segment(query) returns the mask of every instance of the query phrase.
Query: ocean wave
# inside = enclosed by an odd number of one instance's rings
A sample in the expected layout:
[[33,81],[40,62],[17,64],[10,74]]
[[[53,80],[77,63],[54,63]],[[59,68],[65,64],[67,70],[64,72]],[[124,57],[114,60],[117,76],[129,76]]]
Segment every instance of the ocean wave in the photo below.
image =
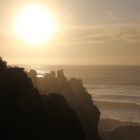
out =
[[140,95],[127,95],[117,94],[119,95],[106,94],[102,95],[104,94],[100,95],[96,95],[98,94],[92,96],[96,97],[109,98],[115,98],[116,99],[117,98],[118,99],[122,98],[127,99],[125,98],[136,99],[140,99]]
[[139,97],[140,99],[140,88],[136,87],[122,87],[124,86],[120,87],[112,88],[108,87],[104,88],[94,89],[87,88],[88,92],[93,96],[110,96],[114,97],[112,96],[116,96],[120,97],[118,96],[125,97],[133,97],[131,98],[135,97]]
[[126,95],[117,95],[106,94],[102,95],[92,95],[93,99],[93,100],[102,101],[110,102],[125,103],[136,104],[140,105],[140,96]]
[[114,102],[99,100],[94,100],[94,103],[100,108],[109,108],[118,109],[122,110],[120,109],[124,109],[135,110],[133,111],[138,110],[140,111],[140,104],[132,103],[118,102]]

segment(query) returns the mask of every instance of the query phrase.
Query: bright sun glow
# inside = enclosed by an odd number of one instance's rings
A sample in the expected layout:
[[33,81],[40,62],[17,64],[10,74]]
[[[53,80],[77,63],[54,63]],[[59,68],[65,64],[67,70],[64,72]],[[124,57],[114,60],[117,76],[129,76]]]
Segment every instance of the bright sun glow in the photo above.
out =
[[38,44],[39,44],[50,39],[54,34],[57,30],[58,28],[55,21],[54,21],[53,17],[50,13],[49,11],[48,11],[44,8],[40,6],[31,6],[27,7],[19,14],[16,26],[16,30],[18,34],[19,35],[25,40],[29,42],[29,43]]

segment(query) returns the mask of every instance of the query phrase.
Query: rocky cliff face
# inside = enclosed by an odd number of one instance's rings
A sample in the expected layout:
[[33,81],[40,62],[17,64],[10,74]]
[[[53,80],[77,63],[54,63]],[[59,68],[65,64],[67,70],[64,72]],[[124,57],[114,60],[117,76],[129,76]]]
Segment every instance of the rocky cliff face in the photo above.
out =
[[[98,109],[93,103],[91,95],[88,93],[84,87],[81,79],[79,79],[73,78],[69,80],[68,81],[64,75],[63,70],[59,70],[58,72],[57,70],[57,75],[53,70],[52,72],[45,75],[44,77],[40,78],[36,78],[36,80],[37,86],[41,94],[45,95],[51,93],[51,92],[55,92],[60,94],[64,96],[73,110],[76,112],[81,121],[84,128],[84,130],[86,134],[86,139],[89,140],[98,140],[100,139],[97,131],[100,114],[99,110]],[[35,79],[35,77],[30,77],[33,79]]]
[[[7,109],[9,107],[12,111],[12,107],[16,106],[20,109],[25,109],[25,108],[29,110],[30,109],[30,105],[31,107],[35,101],[35,100],[32,99],[39,99],[39,95],[37,89],[33,87],[33,85],[30,78],[28,78],[26,74],[23,70],[22,68],[5,68],[4,70],[0,71],[0,102],[1,106],[0,107],[4,108],[4,105]],[[32,100],[32,104],[31,102]]]
[[[3,61],[0,60],[0,135],[2,139],[16,139],[25,140],[32,139],[45,140],[43,139],[54,140],[58,139],[65,140],[85,140],[85,136],[83,130],[81,122],[74,111],[70,107],[68,103],[64,97],[55,93],[46,95],[40,95],[36,87],[37,86],[36,75],[35,71],[31,71],[30,76],[34,77],[33,81],[35,85],[33,86],[31,79],[30,79],[22,68],[15,68],[7,67],[6,65],[2,65]],[[54,73],[51,72],[50,79],[54,79]],[[48,80],[51,82],[54,80]]]

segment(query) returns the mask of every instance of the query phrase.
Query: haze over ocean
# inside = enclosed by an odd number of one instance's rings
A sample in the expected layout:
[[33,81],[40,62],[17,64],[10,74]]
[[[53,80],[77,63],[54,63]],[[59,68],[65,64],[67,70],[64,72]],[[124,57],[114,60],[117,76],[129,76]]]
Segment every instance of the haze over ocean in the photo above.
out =
[[32,66],[26,65],[21,65],[27,70],[31,69],[35,69],[38,73],[38,76],[43,76],[44,74],[53,70],[56,70],[63,69],[65,74],[68,78],[72,77],[81,78],[87,90],[92,96],[96,105],[98,106],[101,111],[101,118],[109,118],[117,120],[129,121],[136,122],[140,123],[140,66],[77,66],[55,65],[36,65]]

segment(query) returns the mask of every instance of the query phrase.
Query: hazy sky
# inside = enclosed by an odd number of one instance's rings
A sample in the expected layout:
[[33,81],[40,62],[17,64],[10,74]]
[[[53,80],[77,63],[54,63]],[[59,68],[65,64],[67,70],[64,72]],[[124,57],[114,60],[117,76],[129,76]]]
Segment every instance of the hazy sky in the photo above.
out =
[[[57,64],[101,64],[108,65],[112,64],[114,65],[119,64],[136,65],[140,64],[140,7],[140,0],[37,0],[0,0],[0,55],[6,59],[10,63],[24,63]],[[61,28],[50,41],[44,44],[39,47],[29,47],[28,44],[21,39],[14,33],[13,28],[15,23],[16,17],[22,8],[27,5],[31,5],[32,4],[41,4],[47,6],[48,8],[53,14],[57,22]]]

